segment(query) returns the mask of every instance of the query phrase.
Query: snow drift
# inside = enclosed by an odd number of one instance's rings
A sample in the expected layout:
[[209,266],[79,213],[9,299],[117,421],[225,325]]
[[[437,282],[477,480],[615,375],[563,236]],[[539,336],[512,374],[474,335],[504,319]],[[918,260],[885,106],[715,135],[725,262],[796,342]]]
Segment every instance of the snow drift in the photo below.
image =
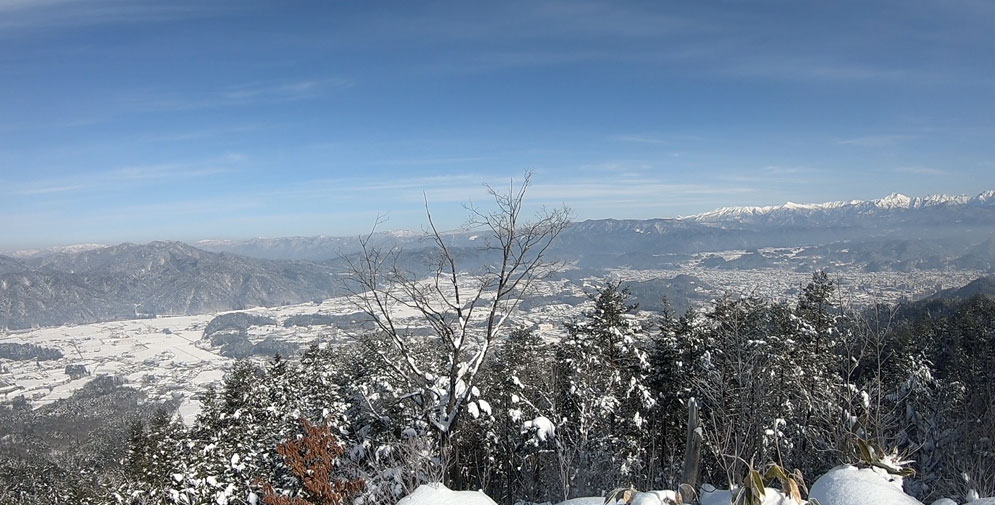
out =
[[451,490],[441,483],[431,483],[420,486],[412,493],[399,501],[396,505],[498,505],[492,499],[482,492],[478,491],[455,491]]

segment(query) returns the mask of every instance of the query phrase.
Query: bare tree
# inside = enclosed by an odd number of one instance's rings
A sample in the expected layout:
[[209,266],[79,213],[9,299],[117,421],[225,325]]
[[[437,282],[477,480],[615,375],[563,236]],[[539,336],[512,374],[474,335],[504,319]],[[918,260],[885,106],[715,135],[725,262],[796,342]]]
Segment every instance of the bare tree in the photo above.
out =
[[[402,397],[412,402],[426,426],[438,435],[440,454],[444,458],[449,438],[459,423],[461,415],[477,393],[475,383],[509,317],[535,288],[535,283],[559,267],[547,257],[550,245],[569,224],[569,209],[539,209],[531,221],[523,216],[526,191],[531,183],[531,174],[526,174],[521,184],[512,182],[506,194],[486,185],[496,207],[488,211],[469,204],[466,208],[471,214],[465,230],[478,233],[485,264],[473,273],[462,265],[453,241],[455,235],[441,232],[436,226],[426,200],[427,232],[435,254],[429,275],[418,276],[400,266],[401,250],[397,247],[374,243],[374,233],[360,239],[361,253],[356,257],[347,259],[349,269],[348,288],[357,307],[368,316],[389,346],[376,351],[409,391]],[[430,327],[432,334],[425,342],[411,335],[411,325]],[[435,353],[418,352],[420,344],[429,344]]]

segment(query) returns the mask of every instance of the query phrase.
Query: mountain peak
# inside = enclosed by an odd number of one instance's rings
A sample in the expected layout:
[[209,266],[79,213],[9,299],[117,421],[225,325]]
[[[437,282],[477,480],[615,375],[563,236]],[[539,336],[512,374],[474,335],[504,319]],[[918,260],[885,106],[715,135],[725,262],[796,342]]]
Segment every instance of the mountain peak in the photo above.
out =
[[802,204],[789,201],[783,205],[763,206],[724,207],[711,211],[681,218],[685,220],[704,222],[716,222],[770,219],[774,216],[789,217],[796,215],[810,215],[814,213],[825,213],[833,211],[844,212],[848,209],[863,212],[875,209],[883,211],[897,211],[939,206],[986,205],[995,204],[995,190],[988,190],[976,196],[936,194],[922,197],[912,197],[896,192],[879,199],[867,201],[859,200],[827,202],[819,204]]
[[903,194],[895,192],[875,201],[876,206],[883,208],[909,208],[912,203],[912,198]]

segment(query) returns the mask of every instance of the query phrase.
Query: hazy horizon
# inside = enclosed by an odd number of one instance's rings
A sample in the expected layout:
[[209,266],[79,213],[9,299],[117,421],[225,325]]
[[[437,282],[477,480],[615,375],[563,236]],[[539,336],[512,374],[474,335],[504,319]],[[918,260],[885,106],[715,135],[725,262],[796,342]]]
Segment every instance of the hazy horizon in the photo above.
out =
[[383,229],[421,229],[426,197],[441,228],[455,228],[465,219],[462,203],[487,201],[484,183],[502,186],[531,169],[535,175],[529,199],[533,205],[568,205],[578,219],[641,219],[690,215],[721,207],[880,198],[885,195],[974,194],[995,187],[995,69],[994,5],[977,2],[692,3],[522,2],[473,5],[459,2],[351,4],[302,3],[293,7],[262,3],[57,1],[0,3],[0,220],[0,251],[68,244],[358,234],[368,231],[379,214],[390,217]]
[[[378,233],[427,233],[426,223],[414,228],[392,227],[388,215],[381,215],[379,225],[376,218],[371,222],[368,228],[356,233],[317,233],[305,235],[268,235],[189,237],[180,236],[172,237],[168,236],[156,237],[145,240],[123,240],[38,243],[20,247],[0,247],[0,255],[16,253],[29,254],[50,249],[78,246],[112,246],[127,243],[145,244],[152,242],[181,242],[196,246],[200,243],[209,242],[239,242],[259,239],[312,238],[319,237],[340,238],[361,237],[368,234],[372,231]],[[638,218],[634,220],[677,219],[690,218],[713,211],[718,211],[731,208],[762,208],[818,205],[860,201],[874,201],[888,198],[897,194],[915,199],[936,196],[963,197],[971,199],[995,192],[995,189],[969,194],[944,195],[940,194],[905,195],[895,192],[866,200],[842,200],[823,202],[796,202],[788,201],[769,205],[751,206],[728,206],[709,209],[702,213],[673,216],[658,216],[646,218]],[[612,216],[602,216],[586,218],[574,221],[601,220],[626,220]],[[464,225],[442,229],[446,232],[458,232],[467,230]],[[569,209],[571,214],[575,214],[574,209]]]

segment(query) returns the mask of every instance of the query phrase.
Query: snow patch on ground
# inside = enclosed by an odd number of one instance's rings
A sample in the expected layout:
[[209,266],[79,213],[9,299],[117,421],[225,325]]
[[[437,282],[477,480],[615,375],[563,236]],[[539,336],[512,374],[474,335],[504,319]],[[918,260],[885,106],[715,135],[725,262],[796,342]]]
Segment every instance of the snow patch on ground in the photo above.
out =
[[396,505],[498,505],[493,500],[483,493],[479,491],[455,491],[451,490],[441,483],[432,483],[419,486],[414,492],[399,501]]
[[[713,489],[709,492],[702,488],[701,495],[701,505],[730,505],[732,502],[732,492],[729,490],[719,490]],[[799,505],[796,501],[781,493],[779,490],[771,488],[765,488],[765,492],[763,505]]]
[[818,500],[821,505],[924,505],[920,502],[902,491],[902,477],[888,474],[885,470],[874,468],[865,468],[861,469],[848,465],[844,465],[832,469],[821,477],[812,485],[810,497]]
[[[578,497],[561,502],[555,505],[604,505],[605,501],[605,497]],[[623,503],[621,502],[614,502],[617,503]]]

